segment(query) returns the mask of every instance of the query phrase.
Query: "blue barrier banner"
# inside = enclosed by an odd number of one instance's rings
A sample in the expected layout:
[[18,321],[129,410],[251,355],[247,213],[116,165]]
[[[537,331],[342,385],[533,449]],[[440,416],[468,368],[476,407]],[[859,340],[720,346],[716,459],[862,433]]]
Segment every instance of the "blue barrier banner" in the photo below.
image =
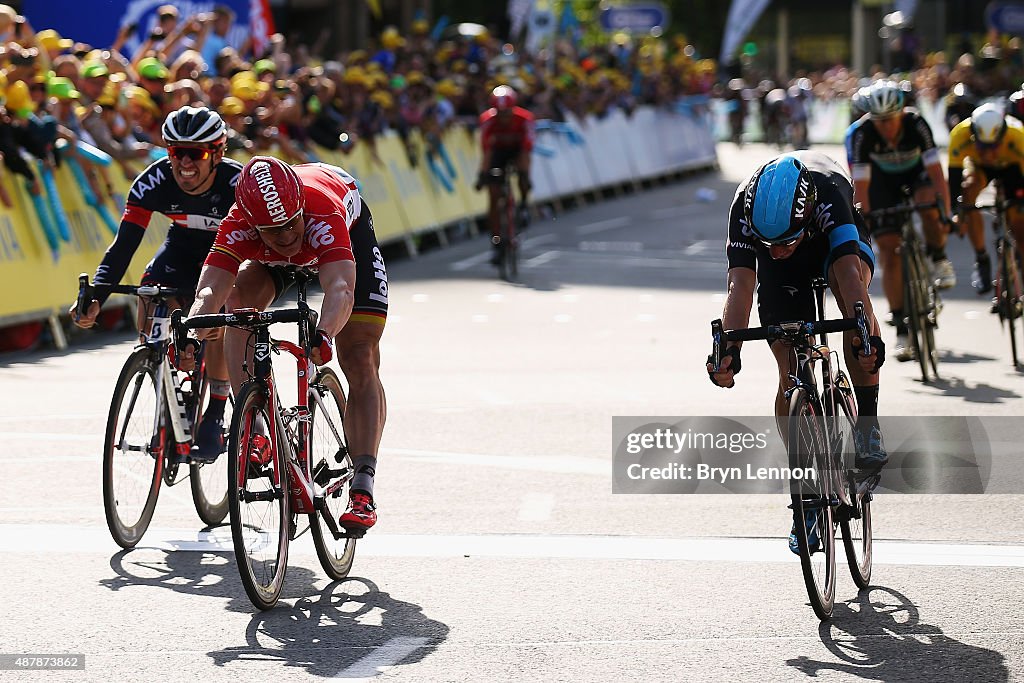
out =
[[[149,34],[157,22],[156,10],[160,5],[168,4],[166,0],[106,0],[102,2],[84,3],[80,0],[24,0],[22,12],[36,30],[55,29],[64,37],[100,48],[106,48],[114,42],[121,27],[137,23],[138,29],[125,45],[124,53],[131,54]],[[250,0],[181,0],[173,3],[177,8],[182,21],[197,13],[211,12],[216,3],[226,5],[236,13],[235,25],[228,35],[228,43],[238,49],[249,35]]]

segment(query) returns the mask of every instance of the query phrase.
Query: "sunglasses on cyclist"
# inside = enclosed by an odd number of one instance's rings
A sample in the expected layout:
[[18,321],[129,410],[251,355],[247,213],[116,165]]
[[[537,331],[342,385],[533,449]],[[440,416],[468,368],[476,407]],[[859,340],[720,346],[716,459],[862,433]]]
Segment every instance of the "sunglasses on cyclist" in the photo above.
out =
[[777,247],[789,247],[796,243],[802,237],[802,232],[790,239],[785,241],[775,241],[773,242],[764,240],[760,240],[762,244],[768,248]]
[[281,226],[274,226],[256,227],[256,230],[260,232],[263,235],[274,237],[278,236],[282,234],[289,233],[296,229],[297,226],[301,225],[301,220],[296,220],[302,213],[298,213]]
[[167,148],[168,155],[172,158],[179,161],[188,158],[194,161],[203,161],[209,159],[214,151],[208,148],[172,146]]

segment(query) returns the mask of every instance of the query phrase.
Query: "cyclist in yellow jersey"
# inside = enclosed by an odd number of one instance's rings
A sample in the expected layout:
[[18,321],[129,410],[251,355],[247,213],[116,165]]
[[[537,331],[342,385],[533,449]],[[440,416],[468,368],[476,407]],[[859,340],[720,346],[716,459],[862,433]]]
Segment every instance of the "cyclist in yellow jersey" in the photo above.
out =
[[[957,124],[950,133],[949,152],[949,186],[955,209],[960,194],[964,206],[974,206],[982,190],[994,179],[1001,180],[1006,198],[1024,198],[1024,126],[1013,118],[1006,115],[1001,107],[990,103],[976,108],[970,118]],[[962,233],[965,227],[969,239],[976,252],[974,284],[979,294],[987,294],[993,287],[991,264],[985,245],[983,220],[980,212],[972,211],[955,216]],[[1007,221],[1017,243],[1018,252],[1024,257],[1024,211],[1015,207],[1007,211]]]

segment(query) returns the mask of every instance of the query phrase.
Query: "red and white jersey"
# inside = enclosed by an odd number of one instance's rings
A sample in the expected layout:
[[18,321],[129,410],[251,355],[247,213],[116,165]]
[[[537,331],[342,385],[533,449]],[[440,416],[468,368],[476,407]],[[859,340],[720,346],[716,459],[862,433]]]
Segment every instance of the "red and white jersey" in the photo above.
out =
[[484,151],[494,148],[517,148],[528,152],[532,150],[535,135],[534,128],[534,117],[530,112],[520,107],[513,107],[512,114],[506,121],[497,116],[497,109],[492,107],[481,114],[479,121],[481,133],[481,144]]
[[236,274],[242,262],[249,259],[269,265],[294,265],[315,268],[321,264],[345,260],[354,260],[349,231],[360,215],[362,204],[355,179],[340,167],[319,163],[292,166],[302,182],[305,202],[303,213],[305,232],[302,248],[295,256],[287,257],[281,255],[263,241],[255,228],[246,219],[235,204],[221,223],[213,246],[204,263]]

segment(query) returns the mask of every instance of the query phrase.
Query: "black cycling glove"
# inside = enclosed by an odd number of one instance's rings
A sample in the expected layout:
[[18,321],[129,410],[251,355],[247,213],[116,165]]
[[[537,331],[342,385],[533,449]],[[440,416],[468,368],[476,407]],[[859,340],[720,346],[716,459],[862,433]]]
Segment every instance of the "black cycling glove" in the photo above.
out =
[[[885,359],[885,342],[878,336],[871,335],[869,339],[873,351],[876,351],[876,362],[874,367],[871,371],[873,375],[878,372],[880,368],[884,363]],[[860,345],[851,345],[855,355],[861,355],[864,347],[861,343]]]
[[[740,372],[741,368],[740,351],[740,347],[733,346],[726,349],[722,355],[722,361],[727,357],[732,359],[728,369],[732,370],[734,376]],[[725,386],[718,383],[714,376],[715,369],[713,365],[715,360],[711,354],[705,362],[712,365],[712,370],[709,374],[709,379],[717,386]]]

